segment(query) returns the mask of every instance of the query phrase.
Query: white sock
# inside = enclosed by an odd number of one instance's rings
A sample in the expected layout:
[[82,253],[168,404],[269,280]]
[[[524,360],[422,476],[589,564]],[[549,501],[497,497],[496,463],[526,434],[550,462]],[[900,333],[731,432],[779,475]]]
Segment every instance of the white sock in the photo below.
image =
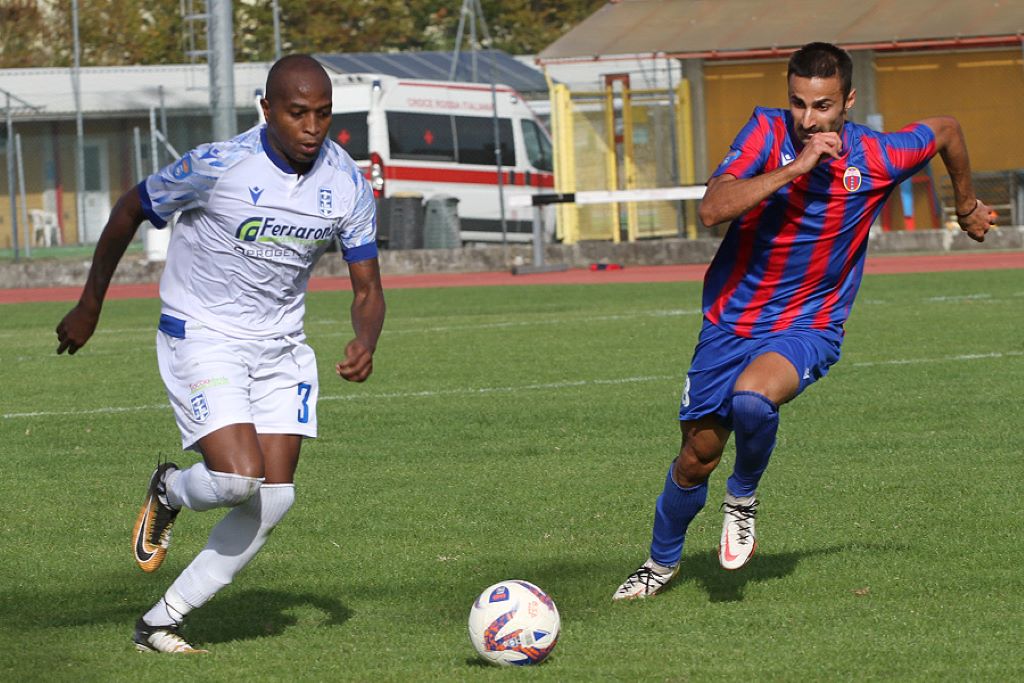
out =
[[264,484],[245,502],[229,511],[221,521],[212,529],[207,545],[174,582],[162,602],[172,603],[167,596],[181,596],[181,605],[172,605],[175,610],[185,613],[206,603],[222,588],[231,583],[233,579],[250,561],[265,543],[271,532],[292,506],[295,497],[294,484]]
[[202,461],[186,469],[173,471],[167,478],[166,483],[167,502],[174,508],[186,507],[196,511],[203,511],[219,507],[234,506],[246,501],[260,485],[261,479],[209,470]]
[[180,624],[187,613],[191,611],[192,607],[186,603],[172,586],[158,602],[143,617],[143,621],[152,626],[168,626]]

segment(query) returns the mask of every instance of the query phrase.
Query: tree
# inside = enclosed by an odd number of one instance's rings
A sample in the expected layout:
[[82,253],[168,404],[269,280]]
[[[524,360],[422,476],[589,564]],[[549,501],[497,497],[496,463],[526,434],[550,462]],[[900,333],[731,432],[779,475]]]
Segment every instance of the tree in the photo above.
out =
[[29,0],[0,0],[0,67],[12,68],[46,66],[53,63],[53,55],[49,48],[53,43],[47,39],[49,31],[45,15],[39,3]]
[[[463,0],[293,0],[279,0],[283,52],[331,53],[453,49]],[[79,27],[82,66],[186,63],[181,0],[80,0]],[[0,0],[0,68],[39,66],[68,66],[72,61],[71,0]],[[482,47],[501,49],[516,55],[538,52],[603,4],[605,0],[480,0],[493,44]],[[239,0],[233,3],[236,61],[271,61],[274,55],[272,0]],[[469,49],[467,32],[461,50]]]

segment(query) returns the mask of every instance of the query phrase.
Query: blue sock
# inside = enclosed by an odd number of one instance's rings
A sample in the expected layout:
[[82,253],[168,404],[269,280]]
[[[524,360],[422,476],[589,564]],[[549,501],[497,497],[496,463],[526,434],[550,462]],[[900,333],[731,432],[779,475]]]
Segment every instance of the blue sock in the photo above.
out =
[[739,391],[732,395],[732,418],[737,453],[733,472],[727,481],[727,489],[733,496],[746,497],[753,495],[766,468],[775,445],[779,422],[778,406],[767,398],[757,392]]
[[650,552],[652,560],[664,566],[674,566],[680,562],[686,531],[690,523],[706,503],[708,489],[707,482],[688,488],[680,487],[672,478],[673,463],[668,472],[663,491],[657,499]]

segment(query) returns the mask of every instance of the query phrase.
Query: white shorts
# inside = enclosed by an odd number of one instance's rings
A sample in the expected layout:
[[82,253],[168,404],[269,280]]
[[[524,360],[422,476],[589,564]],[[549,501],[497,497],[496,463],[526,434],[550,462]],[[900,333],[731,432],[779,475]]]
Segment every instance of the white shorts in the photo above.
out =
[[311,438],[317,435],[316,407],[318,395],[318,378],[314,352],[302,339],[240,340],[203,337],[178,338],[158,331],[157,344],[158,364],[182,438],[182,449],[194,449],[198,440],[218,429],[231,424],[252,423],[258,433],[295,434]]

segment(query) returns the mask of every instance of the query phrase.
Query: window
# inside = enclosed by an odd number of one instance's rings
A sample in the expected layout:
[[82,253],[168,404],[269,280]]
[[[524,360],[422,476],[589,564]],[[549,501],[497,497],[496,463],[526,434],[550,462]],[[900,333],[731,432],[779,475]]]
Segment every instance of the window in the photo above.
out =
[[536,122],[529,120],[522,120],[522,129],[526,150],[530,164],[537,170],[553,172],[553,157],[550,141],[545,133]]
[[85,179],[84,190],[87,192],[104,192],[103,164],[101,156],[101,148],[97,145],[84,145],[83,151],[84,181]]
[[342,146],[349,155],[355,160],[365,160],[369,159],[367,111],[337,114],[333,115],[329,134],[330,138]]
[[444,161],[455,161],[455,153],[451,117],[446,115],[424,114],[400,112],[387,112],[387,118],[391,159],[400,159]]
[[[495,143],[494,119],[490,117],[475,117],[455,116],[455,126],[458,143],[458,163],[496,166],[494,149]],[[511,121],[507,119],[498,119],[499,138],[501,147],[501,162],[503,167],[515,166],[516,160]]]

